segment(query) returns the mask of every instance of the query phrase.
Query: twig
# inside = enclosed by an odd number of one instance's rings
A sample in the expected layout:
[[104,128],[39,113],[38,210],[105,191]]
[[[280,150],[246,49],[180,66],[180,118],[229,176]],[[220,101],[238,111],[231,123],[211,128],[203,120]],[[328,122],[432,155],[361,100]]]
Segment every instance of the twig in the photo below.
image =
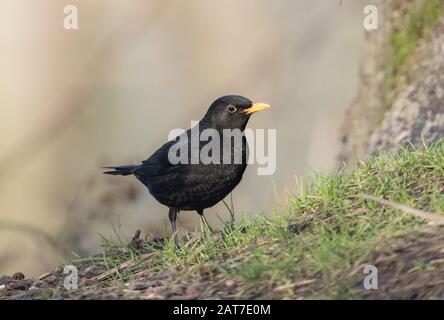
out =
[[410,214],[414,216],[440,225],[444,225],[444,217],[436,214],[421,210],[413,208],[381,198],[366,194],[362,194],[357,197],[369,200],[374,201],[383,205],[389,206],[390,207]]
[[128,260],[122,263],[118,266],[111,269],[99,275],[89,279],[91,281],[96,282],[100,282],[106,279],[112,275],[119,272],[124,269],[128,269],[138,265],[150,257],[154,255],[154,253],[148,253],[140,256],[140,260],[136,261],[133,259]]
[[140,249],[141,245],[143,241],[140,237],[141,232],[140,229],[137,229],[130,243],[130,247],[131,245],[135,250]]

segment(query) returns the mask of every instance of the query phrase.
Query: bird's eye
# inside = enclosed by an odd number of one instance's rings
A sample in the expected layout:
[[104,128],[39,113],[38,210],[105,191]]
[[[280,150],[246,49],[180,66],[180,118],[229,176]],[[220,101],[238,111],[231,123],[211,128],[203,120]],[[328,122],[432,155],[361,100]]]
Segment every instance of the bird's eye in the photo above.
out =
[[228,112],[233,113],[237,111],[237,108],[236,107],[232,105],[228,105],[227,108]]

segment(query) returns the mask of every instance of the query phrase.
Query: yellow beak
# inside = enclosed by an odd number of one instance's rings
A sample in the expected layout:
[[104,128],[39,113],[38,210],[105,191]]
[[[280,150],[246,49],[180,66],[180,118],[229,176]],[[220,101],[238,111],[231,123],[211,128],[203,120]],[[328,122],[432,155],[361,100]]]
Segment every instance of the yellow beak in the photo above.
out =
[[244,113],[249,114],[251,114],[260,111],[270,108],[272,106],[266,103],[252,103],[254,104],[250,107],[244,110]]

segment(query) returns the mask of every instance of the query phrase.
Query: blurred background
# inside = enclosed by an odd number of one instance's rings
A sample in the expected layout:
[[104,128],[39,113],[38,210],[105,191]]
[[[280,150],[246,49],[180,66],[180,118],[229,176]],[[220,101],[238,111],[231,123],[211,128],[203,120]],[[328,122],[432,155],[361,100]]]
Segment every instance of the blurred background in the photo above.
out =
[[[243,0],[209,1],[115,0],[75,1],[47,0],[3,0],[0,15],[0,169],[0,275],[21,271],[27,276],[37,276],[52,268],[71,252],[82,255],[98,253],[101,242],[99,235],[112,236],[114,227],[129,240],[137,228],[144,234],[159,236],[169,230],[166,208],[157,203],[134,178],[103,176],[100,166],[137,163],[145,159],[166,140],[171,128],[189,128],[191,120],[199,120],[211,102],[222,95],[237,94],[272,104],[273,109],[253,116],[249,123],[250,128],[277,129],[277,170],[273,176],[257,176],[255,164],[249,167],[234,195],[236,214],[270,214],[280,198],[295,187],[295,176],[308,176],[315,170],[330,171],[335,168],[339,142],[339,132],[344,111],[354,97],[358,83],[358,65],[364,33],[362,25],[364,7],[368,1],[354,0]],[[63,7],[73,3],[79,11],[79,30],[65,30]],[[180,215],[180,228],[187,231],[199,228],[198,215],[186,212]],[[222,203],[209,210],[207,216],[211,224],[218,225],[216,214],[228,221],[228,213]]]

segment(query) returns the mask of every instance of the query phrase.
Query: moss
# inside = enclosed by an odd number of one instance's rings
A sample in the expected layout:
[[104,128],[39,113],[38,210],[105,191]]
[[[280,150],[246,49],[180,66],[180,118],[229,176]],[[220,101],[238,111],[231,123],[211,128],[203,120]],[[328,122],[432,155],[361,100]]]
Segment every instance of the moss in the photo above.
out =
[[392,54],[387,64],[387,71],[383,83],[383,87],[382,102],[384,106],[388,108],[393,102],[389,97],[390,91],[394,89],[397,77],[402,69],[403,69],[414,52],[418,42],[418,40],[426,36],[431,28],[436,24],[439,18],[444,12],[444,2],[441,0],[425,0],[422,5],[413,7],[409,16],[407,19],[406,27],[401,30],[394,31],[391,37]]

